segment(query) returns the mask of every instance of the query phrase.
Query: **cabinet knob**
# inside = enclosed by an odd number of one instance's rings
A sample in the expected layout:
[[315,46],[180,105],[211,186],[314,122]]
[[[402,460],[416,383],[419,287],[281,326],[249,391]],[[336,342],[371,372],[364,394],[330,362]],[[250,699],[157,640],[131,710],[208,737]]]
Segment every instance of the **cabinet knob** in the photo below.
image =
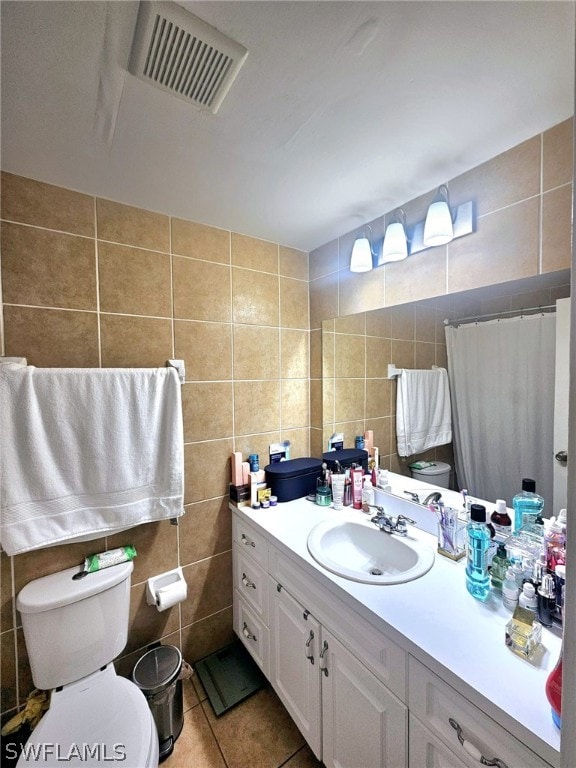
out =
[[452,728],[456,730],[457,737],[460,743],[467,753],[474,759],[483,765],[488,766],[493,766],[496,768],[508,768],[507,764],[499,758],[488,758],[483,755],[480,750],[469,741],[465,740],[462,734],[462,729],[458,722],[452,718],[449,718],[449,722]]
[[256,546],[255,542],[251,540],[243,533],[241,536],[241,540],[244,545],[254,547]]
[[567,451],[560,451],[555,454],[555,459],[560,463],[567,463],[568,458],[567,457]]

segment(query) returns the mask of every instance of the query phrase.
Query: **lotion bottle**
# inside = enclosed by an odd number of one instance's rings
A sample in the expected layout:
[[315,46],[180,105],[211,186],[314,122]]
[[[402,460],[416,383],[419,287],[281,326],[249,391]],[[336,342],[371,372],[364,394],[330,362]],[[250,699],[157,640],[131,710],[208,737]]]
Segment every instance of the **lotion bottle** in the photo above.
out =
[[518,604],[520,590],[516,582],[515,574],[513,568],[509,567],[507,571],[505,579],[502,586],[502,602],[504,607],[508,610],[513,613]]
[[368,475],[364,477],[364,482],[362,492],[362,508],[365,504],[373,506],[374,504],[375,494],[371,479]]
[[362,467],[353,466],[351,469],[352,499],[352,505],[354,509],[361,510],[362,508],[363,473]]
[[537,612],[537,599],[534,586],[531,582],[524,582],[523,589],[519,596],[519,601],[518,603],[520,607],[525,608],[535,613]]

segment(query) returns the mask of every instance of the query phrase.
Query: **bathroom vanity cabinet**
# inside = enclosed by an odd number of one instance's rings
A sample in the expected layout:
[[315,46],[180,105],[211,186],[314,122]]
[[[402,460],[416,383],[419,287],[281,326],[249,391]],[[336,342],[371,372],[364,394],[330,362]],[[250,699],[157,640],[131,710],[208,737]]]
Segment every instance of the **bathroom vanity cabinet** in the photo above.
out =
[[[476,768],[482,756],[500,759],[499,768],[543,768],[560,763],[557,747],[532,738],[530,744],[520,723],[515,733],[512,720],[504,715],[505,724],[491,706],[481,708],[469,686],[448,672],[444,676],[435,660],[385,621],[373,620],[365,605],[340,586],[342,579],[324,573],[296,542],[295,526],[306,525],[304,540],[317,517],[328,513],[302,500],[283,505],[268,513],[233,508],[234,629],[269,680],[315,754],[327,766],[346,768]],[[392,598],[397,587],[357,585],[357,594],[378,594],[386,613],[386,593]],[[424,622],[427,608],[406,604],[406,610],[421,611]],[[408,601],[415,590],[403,584]],[[510,663],[526,664],[515,657]],[[289,516],[280,523],[280,514]]]

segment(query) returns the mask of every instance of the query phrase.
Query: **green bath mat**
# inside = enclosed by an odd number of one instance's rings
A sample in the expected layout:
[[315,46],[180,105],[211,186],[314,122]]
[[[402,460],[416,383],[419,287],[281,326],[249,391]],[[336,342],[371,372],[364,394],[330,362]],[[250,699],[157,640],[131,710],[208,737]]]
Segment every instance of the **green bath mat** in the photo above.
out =
[[205,689],[212,707],[216,716],[220,716],[234,706],[267,684],[267,680],[248,652],[240,641],[235,642],[196,662],[195,669]]

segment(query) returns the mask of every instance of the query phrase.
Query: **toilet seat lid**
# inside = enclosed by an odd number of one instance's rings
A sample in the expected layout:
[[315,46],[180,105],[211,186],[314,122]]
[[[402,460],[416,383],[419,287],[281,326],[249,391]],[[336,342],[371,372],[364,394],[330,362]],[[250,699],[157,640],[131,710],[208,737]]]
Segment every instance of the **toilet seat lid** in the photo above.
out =
[[48,766],[106,766],[117,765],[145,767],[158,765],[158,735],[149,706],[143,694],[131,681],[117,675],[110,664],[105,669],[53,692],[50,708],[33,732],[27,744],[41,746],[40,759],[33,759],[24,764]]

